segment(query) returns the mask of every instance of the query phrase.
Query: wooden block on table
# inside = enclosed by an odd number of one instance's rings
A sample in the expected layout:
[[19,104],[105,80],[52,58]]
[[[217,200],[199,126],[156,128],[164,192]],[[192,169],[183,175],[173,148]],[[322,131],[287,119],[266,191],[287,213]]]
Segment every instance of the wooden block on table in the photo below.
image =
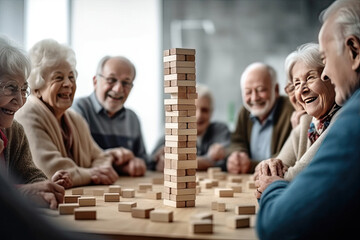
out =
[[72,189],[72,194],[75,195],[83,195],[84,193],[84,189],[80,188],[76,189]]
[[104,190],[102,189],[94,189],[93,191],[93,195],[96,196],[103,196],[104,194]]
[[181,48],[174,48],[170,49],[170,55],[177,55],[181,54],[186,55],[195,55],[196,51],[195,49]]
[[136,207],[137,205],[137,203],[135,202],[120,202],[118,205],[118,211],[121,212],[131,212],[132,208]]
[[255,182],[253,181],[247,181],[247,185],[249,189],[256,189]]
[[150,220],[156,222],[173,222],[173,211],[162,209],[157,209],[150,212]]
[[176,161],[172,161],[171,163],[171,167],[174,169],[182,169],[197,168],[197,160],[180,160]]
[[229,176],[228,179],[229,182],[234,183],[242,183],[242,177],[238,176]]
[[163,57],[163,62],[179,61],[185,61],[186,59],[185,55],[169,55],[171,56],[167,56]]
[[212,233],[213,231],[213,224],[211,220],[206,219],[204,220],[194,220],[190,221],[190,232],[195,233]]
[[233,189],[234,193],[241,193],[242,191],[242,186],[240,184],[231,182],[226,184],[227,188],[229,188]]
[[213,184],[212,186],[212,181],[210,180],[204,180],[200,182],[200,186],[206,189],[208,189],[212,188]]
[[188,207],[195,207],[195,200],[189,200],[185,201],[185,206]]
[[121,186],[119,185],[110,185],[109,188],[109,193],[117,193],[121,194]]
[[182,208],[186,207],[186,202],[184,201],[174,201],[166,199],[163,200],[164,205],[165,205],[178,208]]
[[134,198],[135,196],[135,190],[133,189],[123,189],[122,192],[122,197],[127,198]]
[[179,154],[196,154],[197,150],[197,148],[192,148],[176,147],[172,147],[171,150],[172,153]]
[[249,214],[255,214],[255,212],[256,210],[254,205],[238,205],[236,206],[235,207],[235,214],[239,215],[246,214],[244,215]]
[[159,185],[163,184],[164,180],[164,178],[162,177],[158,177],[156,178],[152,178],[152,184]]
[[195,195],[196,193],[196,189],[194,188],[186,188],[184,189],[172,188],[170,192],[171,194],[180,195],[191,195],[191,194]]
[[196,180],[196,176],[182,176],[184,177],[176,176],[171,176],[171,180],[169,181],[174,182],[195,182]]
[[96,198],[94,197],[80,197],[78,200],[78,202],[81,207],[86,206],[96,206]]
[[160,193],[162,192],[147,192],[145,197],[149,199],[157,200],[161,199],[162,194]]
[[77,208],[78,209],[74,209],[75,220],[96,220],[96,210],[92,210]]
[[120,200],[120,194],[118,193],[104,193],[104,201],[107,202],[119,202]]
[[151,183],[140,183],[138,184],[139,190],[147,190],[145,191],[149,190],[152,190],[152,186],[153,187]]
[[154,210],[154,208],[145,208],[133,207],[131,211],[133,219],[134,218],[149,218],[150,216],[150,212]]
[[73,214],[75,208],[79,208],[80,207],[78,203],[63,203],[58,205],[59,214],[62,215]]
[[212,221],[213,219],[213,214],[210,212],[202,212],[191,216],[191,219],[194,220],[203,220],[207,219]]
[[217,201],[213,201],[211,204],[211,209],[213,210],[217,210],[218,208],[218,202]]
[[213,176],[214,179],[221,180],[226,180],[227,174],[224,172],[215,172]]
[[197,133],[197,129],[172,129],[172,135],[196,135]]
[[64,198],[64,203],[78,203],[78,198],[82,196],[80,195],[65,195]]
[[194,200],[196,199],[196,195],[195,194],[185,195],[180,195],[170,194],[170,200],[175,201],[187,201]]
[[211,167],[207,169],[208,176],[211,180],[213,177],[215,172],[221,172],[221,168],[219,167]]
[[212,186],[215,187],[219,186],[219,181],[216,179],[212,179],[211,182],[212,182]]
[[250,219],[249,217],[237,216],[231,216],[226,218],[226,226],[233,229],[242,228],[250,227]]
[[187,175],[186,174],[186,169],[164,169],[164,174],[174,176],[179,176],[179,177]]
[[218,202],[217,205],[217,211],[220,212],[225,212],[226,210],[226,204],[221,202]]
[[180,68],[172,67],[174,68],[170,68],[170,72],[169,74],[187,73],[196,73],[196,69],[194,68]]
[[229,188],[215,188],[215,195],[219,197],[233,197],[234,193],[233,189]]

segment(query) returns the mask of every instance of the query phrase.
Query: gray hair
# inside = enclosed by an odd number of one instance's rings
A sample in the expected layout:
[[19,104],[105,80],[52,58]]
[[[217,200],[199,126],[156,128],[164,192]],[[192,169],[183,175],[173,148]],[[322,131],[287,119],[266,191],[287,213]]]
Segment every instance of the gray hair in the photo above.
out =
[[292,70],[295,64],[300,61],[304,62],[306,66],[311,66],[321,70],[325,67],[321,59],[321,57],[319,49],[319,44],[313,43],[307,43],[300,46],[294,51],[288,55],[285,61],[285,71],[289,82],[293,82],[292,80],[293,76],[292,75]]
[[269,65],[261,62],[254,62],[246,67],[241,76],[240,82],[242,87],[249,72],[254,69],[257,68],[263,68],[269,73],[271,80],[272,86],[274,87],[277,83],[277,75],[275,69]]
[[336,14],[334,21],[337,25],[336,26],[336,30],[335,34],[338,47],[338,51],[341,53],[344,49],[343,40],[347,37],[353,35],[360,39],[360,0],[338,0],[334,2],[326,9],[320,14],[320,21],[323,23],[329,18],[335,14]]
[[70,64],[74,71],[75,77],[77,77],[75,52],[72,49],[65,45],[61,44],[54,40],[50,39],[46,39],[38,42],[30,49],[29,54],[32,67],[32,70],[28,79],[29,85],[32,90],[40,89],[45,83],[43,76],[44,70],[50,67],[55,66],[59,64],[64,61]]
[[214,100],[213,96],[210,90],[207,86],[198,83],[196,87],[197,92],[198,96],[198,99],[205,97],[209,99],[210,105],[211,112],[212,110],[213,112]]
[[6,36],[0,36],[0,77],[7,75],[12,77],[17,76],[21,76],[25,81],[28,77],[31,70],[30,62],[25,52],[16,46],[14,42],[10,41]]
[[103,68],[106,62],[111,59],[117,59],[128,64],[133,70],[134,74],[134,76],[132,80],[134,80],[136,76],[136,69],[134,64],[127,58],[123,56],[104,56],[99,62],[96,71],[96,76],[101,75],[102,73]]

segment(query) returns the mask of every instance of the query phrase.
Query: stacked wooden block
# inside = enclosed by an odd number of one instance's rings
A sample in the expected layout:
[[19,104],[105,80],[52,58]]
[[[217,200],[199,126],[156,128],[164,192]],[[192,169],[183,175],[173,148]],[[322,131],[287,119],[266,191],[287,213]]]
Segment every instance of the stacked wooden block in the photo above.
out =
[[197,166],[196,149],[197,132],[195,100],[197,97],[196,89],[195,60],[195,49],[185,49],[176,48],[164,51],[164,90],[166,94],[170,94],[171,98],[164,100],[166,121],[165,126],[165,137],[164,190],[164,204],[169,206],[178,207],[194,207],[196,195],[196,170]]

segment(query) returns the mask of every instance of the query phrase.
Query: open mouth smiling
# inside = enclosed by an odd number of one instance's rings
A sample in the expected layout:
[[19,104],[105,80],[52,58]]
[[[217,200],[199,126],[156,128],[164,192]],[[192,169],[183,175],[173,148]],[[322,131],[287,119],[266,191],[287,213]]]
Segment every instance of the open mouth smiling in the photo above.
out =
[[316,100],[318,98],[316,97],[311,97],[304,99],[304,101],[307,105],[308,104]]
[[8,110],[10,109],[1,108],[2,112],[3,112],[8,115],[14,115],[16,111]]

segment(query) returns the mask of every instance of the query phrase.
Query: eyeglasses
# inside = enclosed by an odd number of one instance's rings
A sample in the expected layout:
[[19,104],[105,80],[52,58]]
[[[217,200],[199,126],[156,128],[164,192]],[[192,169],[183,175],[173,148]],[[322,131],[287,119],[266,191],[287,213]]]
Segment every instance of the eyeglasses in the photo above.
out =
[[292,83],[288,83],[285,87],[284,89],[287,94],[292,94],[294,92],[295,88],[295,87]]
[[129,90],[133,87],[133,83],[125,81],[121,81],[113,77],[106,77],[101,74],[99,74],[97,75],[105,79],[106,83],[110,85],[111,86],[117,85],[115,84],[118,82],[120,82],[123,88]]
[[19,87],[16,81],[9,81],[5,83],[0,83],[0,89],[2,94],[6,96],[16,96],[20,91],[22,98],[27,98],[30,94],[30,89],[28,85],[27,84],[21,87]]

